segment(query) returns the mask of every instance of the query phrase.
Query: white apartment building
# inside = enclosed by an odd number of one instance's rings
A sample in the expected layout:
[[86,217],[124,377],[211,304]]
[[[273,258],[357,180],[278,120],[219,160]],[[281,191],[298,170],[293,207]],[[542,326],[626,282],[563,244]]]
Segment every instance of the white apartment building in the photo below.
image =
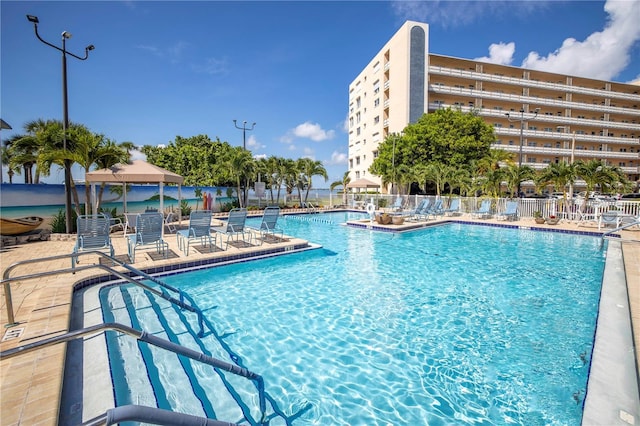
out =
[[[377,154],[378,146],[390,133],[401,133],[408,124],[416,121],[425,113],[448,107],[457,108],[464,112],[474,111],[495,129],[496,142],[493,147],[512,152],[517,163],[541,169],[554,162],[601,159],[608,164],[620,167],[631,181],[640,180],[640,86],[526,69],[428,53],[428,24],[407,21],[376,55],[349,86],[349,168],[351,180],[365,178],[380,184],[380,178],[367,172]],[[522,187],[530,194],[534,189]]]

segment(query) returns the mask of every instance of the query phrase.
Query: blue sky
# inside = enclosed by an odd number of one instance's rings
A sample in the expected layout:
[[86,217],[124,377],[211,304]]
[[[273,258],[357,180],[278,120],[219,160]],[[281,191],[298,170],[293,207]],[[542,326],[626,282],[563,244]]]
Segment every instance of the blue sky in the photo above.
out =
[[[348,109],[348,85],[407,19],[429,23],[429,52],[544,70],[629,83],[640,78],[640,1],[431,1],[417,2],[395,1],[306,2],[282,1],[233,2],[205,1],[4,1],[0,2],[1,26],[1,116],[14,130],[2,130],[2,140],[20,132],[27,121],[37,119],[62,119],[61,54],[37,40],[25,14],[38,15],[40,36],[60,47],[62,30],[72,33],[66,49],[82,56],[86,45],[96,45],[86,62],[68,58],[69,119],[119,142],[130,141],[138,145],[167,144],[178,136],[187,137],[202,134],[241,146],[243,133],[234,126],[233,119],[258,124],[247,135],[247,146],[256,156],[307,157],[322,161],[330,175],[328,183],[314,180],[314,187],[327,187],[347,170],[348,136],[344,127]],[[64,173],[54,169],[46,182],[61,183]],[[74,178],[82,180],[81,174],[74,171]],[[22,182],[22,176],[16,176],[13,182]]]

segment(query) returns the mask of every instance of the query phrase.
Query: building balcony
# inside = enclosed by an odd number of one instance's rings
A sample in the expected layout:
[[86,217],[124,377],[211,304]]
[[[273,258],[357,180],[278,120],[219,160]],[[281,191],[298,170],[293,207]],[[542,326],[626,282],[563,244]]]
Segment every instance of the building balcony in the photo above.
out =
[[429,66],[429,73],[457,77],[461,77],[476,80],[530,87],[567,92],[597,96],[606,98],[630,100],[636,102],[640,102],[640,94],[632,94],[608,91],[607,90],[587,88],[576,86],[532,80],[488,74],[471,71],[454,69],[435,66]]
[[635,116],[640,117],[640,110],[625,108],[608,106],[597,104],[580,103],[554,99],[501,93],[472,89],[451,87],[437,84],[429,84],[429,91],[438,94],[448,94],[470,98],[491,99],[501,101],[507,101],[519,104],[531,104],[548,106],[555,108],[585,110],[601,113],[608,113]]
[[[582,158],[587,159],[599,158],[608,159],[614,159],[628,161],[640,161],[640,153],[636,152],[633,153],[629,152],[605,151],[596,150],[574,149],[574,160]],[[536,147],[524,145],[522,150],[524,155],[540,156],[542,157],[546,156],[563,157],[570,158],[572,150],[564,148]],[[491,147],[518,154],[521,147],[517,144],[512,145],[494,144]]]

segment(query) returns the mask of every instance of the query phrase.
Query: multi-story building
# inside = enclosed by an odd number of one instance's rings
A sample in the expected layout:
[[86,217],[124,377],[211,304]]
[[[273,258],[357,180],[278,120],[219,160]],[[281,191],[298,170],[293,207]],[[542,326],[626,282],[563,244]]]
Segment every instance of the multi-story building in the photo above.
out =
[[[540,71],[432,54],[428,52],[428,24],[407,21],[353,81],[349,87],[349,168],[351,180],[366,178],[380,184],[380,178],[369,173],[368,169],[377,155],[379,145],[390,133],[401,133],[407,124],[415,122],[425,113],[448,107],[457,108],[464,112],[474,111],[494,128],[496,140],[493,146],[513,153],[517,163],[541,169],[554,162],[600,159],[611,165],[620,167],[630,180],[637,182],[640,178],[640,86]],[[535,189],[525,186],[526,192],[531,193]]]

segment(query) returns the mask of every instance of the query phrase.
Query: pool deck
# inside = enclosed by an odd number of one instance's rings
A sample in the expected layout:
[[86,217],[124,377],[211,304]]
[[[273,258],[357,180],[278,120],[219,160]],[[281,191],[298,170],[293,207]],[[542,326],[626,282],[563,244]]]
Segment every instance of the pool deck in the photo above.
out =
[[[0,361],[0,425],[56,425],[58,421],[66,345],[58,344],[40,350]],[[61,274],[18,282],[11,285],[11,292],[17,325],[3,328],[0,352],[66,333],[69,326],[74,285],[104,273],[97,269],[81,271],[75,274]],[[230,256],[246,256],[254,251],[264,253],[265,249],[276,251],[286,247],[305,245],[305,241],[293,238],[280,242],[266,243],[261,246],[237,248],[230,245],[226,251],[201,252],[192,248],[188,257],[178,249],[175,235],[166,235],[171,252],[168,259],[152,260],[150,253],[154,253],[153,249],[139,250],[136,255],[136,262],[132,266],[143,271],[153,268],[188,263],[202,263]],[[640,343],[640,230],[622,231],[622,241],[621,250],[624,261],[623,273],[626,277],[627,289],[633,328],[633,340]],[[39,241],[1,248],[0,270],[2,274],[14,262],[71,253],[76,237],[71,237],[48,241]],[[598,232],[597,226],[586,224],[579,227],[574,223],[562,222],[557,225],[537,225],[530,219],[508,222],[491,219],[477,220],[465,215],[417,223],[383,226],[386,231],[401,231],[449,221],[476,222],[494,226],[512,225],[540,229]],[[11,275],[15,276],[70,267],[70,259],[61,259],[18,267]],[[121,232],[112,234],[112,240],[117,258],[125,259],[127,251],[126,240]],[[620,412],[619,424],[640,424],[637,412]],[[8,316],[3,287],[0,315],[1,324],[7,324]],[[80,266],[98,262],[98,256],[80,257]],[[639,370],[640,364],[636,355],[635,359]],[[66,366],[72,368],[81,366]]]

